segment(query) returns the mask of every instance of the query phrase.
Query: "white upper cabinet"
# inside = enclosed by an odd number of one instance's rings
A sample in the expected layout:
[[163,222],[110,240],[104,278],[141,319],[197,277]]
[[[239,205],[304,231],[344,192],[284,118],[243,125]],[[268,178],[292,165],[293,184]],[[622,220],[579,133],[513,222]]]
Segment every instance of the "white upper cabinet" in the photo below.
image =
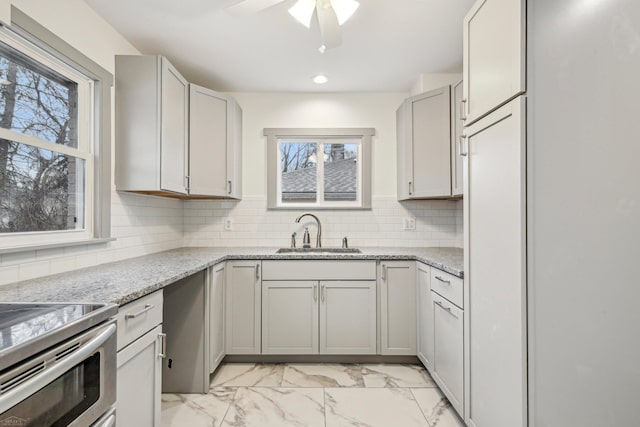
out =
[[189,186],[190,194],[196,196],[210,196],[241,199],[241,149],[242,127],[242,111],[235,100],[230,97],[190,83],[189,118]]
[[163,194],[177,196],[187,194],[188,90],[188,83],[170,63],[166,58],[155,56],[137,56],[116,56],[116,87],[115,106],[116,148],[115,179],[117,189],[121,191],[132,191],[151,194]]
[[398,200],[437,198],[448,197],[452,196],[451,189],[451,103],[450,85],[435,90],[409,98],[397,109],[397,146]]
[[525,91],[525,0],[478,0],[465,17],[463,30],[464,44],[463,56],[464,68],[463,76],[464,84],[464,103],[466,107],[466,126],[472,123]]
[[116,153],[115,178],[117,190],[182,198],[241,198],[241,172],[242,111],[233,98],[188,83],[165,57],[157,56],[134,55],[116,57]]
[[452,86],[452,111],[451,115],[452,119],[451,142],[451,196],[461,196],[464,194],[463,171],[463,166],[462,157],[460,153],[464,124],[463,118],[464,112],[462,111],[464,107],[464,103],[462,103],[463,95],[463,80]]

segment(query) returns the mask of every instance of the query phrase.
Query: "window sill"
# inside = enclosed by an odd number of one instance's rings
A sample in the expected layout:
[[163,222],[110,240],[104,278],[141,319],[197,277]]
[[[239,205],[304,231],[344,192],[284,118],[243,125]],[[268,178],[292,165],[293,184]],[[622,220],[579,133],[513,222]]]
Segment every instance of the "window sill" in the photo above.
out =
[[96,239],[72,241],[66,242],[42,244],[38,245],[30,245],[17,247],[7,248],[0,248],[0,255],[4,254],[13,253],[42,250],[46,249],[50,249],[70,247],[76,246],[91,245],[104,244],[116,240],[116,238],[96,238]]

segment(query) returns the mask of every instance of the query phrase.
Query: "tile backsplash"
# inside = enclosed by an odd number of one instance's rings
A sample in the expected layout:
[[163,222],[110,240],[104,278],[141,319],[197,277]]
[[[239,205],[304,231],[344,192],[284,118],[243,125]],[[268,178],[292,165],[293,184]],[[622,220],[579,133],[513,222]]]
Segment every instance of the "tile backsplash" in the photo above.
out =
[[[322,242],[324,247],[340,247],[343,237],[347,236],[351,247],[373,247],[378,246],[401,247],[450,246],[462,247],[462,201],[417,201],[399,202],[393,197],[373,197],[372,210],[328,210],[312,211],[322,222]],[[246,197],[241,201],[185,201],[184,218],[184,232],[185,246],[234,246],[289,247],[292,232],[297,232],[297,244],[301,246],[304,226],[308,225],[314,247],[316,230],[314,221],[310,218],[303,219],[301,224],[295,223],[295,219],[306,210],[301,209],[285,210],[268,210],[266,199],[262,197]],[[403,218],[415,218],[416,230],[403,230]],[[232,230],[225,230],[226,219],[231,219]]]
[[[309,226],[312,245],[315,245],[316,226],[306,218],[298,225],[294,220],[305,210],[267,210],[264,197],[246,197],[241,201],[184,201],[166,198],[114,192],[112,196],[112,235],[116,240],[109,243],[20,252],[0,255],[0,285],[78,269],[186,246],[224,247],[228,246],[289,247],[292,232],[297,232],[297,244],[301,247],[304,225]],[[372,210],[331,210],[313,211],[321,219],[323,230],[322,242],[324,247],[340,247],[343,237],[348,237],[350,247],[374,247],[378,246],[399,247],[451,246],[462,247],[462,201],[420,201],[398,202],[392,197],[373,197]],[[416,230],[403,230],[403,218],[415,218]],[[225,230],[225,219],[232,221],[232,230]]]
[[12,253],[0,255],[0,285],[63,272],[171,249],[183,246],[183,202],[173,199],[112,192],[111,215],[112,236],[117,239],[112,242],[95,245],[87,245]]

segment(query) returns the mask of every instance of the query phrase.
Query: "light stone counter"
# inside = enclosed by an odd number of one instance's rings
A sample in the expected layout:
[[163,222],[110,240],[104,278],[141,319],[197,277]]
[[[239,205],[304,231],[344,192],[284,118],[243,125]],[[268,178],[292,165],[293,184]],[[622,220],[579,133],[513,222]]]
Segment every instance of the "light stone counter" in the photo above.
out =
[[226,260],[279,259],[362,259],[385,260],[416,260],[463,278],[463,251],[459,248],[361,248],[362,254],[276,254],[276,248],[262,248],[182,248],[83,269],[16,283],[0,286],[0,302],[111,302],[123,305],[206,268]]

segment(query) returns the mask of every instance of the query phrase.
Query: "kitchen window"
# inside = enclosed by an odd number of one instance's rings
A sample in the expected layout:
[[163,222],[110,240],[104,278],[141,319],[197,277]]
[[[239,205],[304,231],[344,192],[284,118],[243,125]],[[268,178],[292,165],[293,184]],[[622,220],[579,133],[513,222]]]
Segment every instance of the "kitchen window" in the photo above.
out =
[[326,209],[331,208],[371,208],[371,140],[374,133],[374,129],[265,129],[263,133],[267,136],[268,150],[268,208],[306,208]]
[[[7,251],[77,242],[82,242],[109,237],[108,213],[110,202],[110,179],[109,150],[109,132],[104,130],[105,108],[110,109],[110,99],[104,95],[110,91],[111,75],[16,9],[12,9],[12,16],[18,23],[0,31],[0,250]],[[68,56],[60,54],[54,47],[60,47],[82,62],[78,63]],[[38,40],[37,35],[47,36]]]

